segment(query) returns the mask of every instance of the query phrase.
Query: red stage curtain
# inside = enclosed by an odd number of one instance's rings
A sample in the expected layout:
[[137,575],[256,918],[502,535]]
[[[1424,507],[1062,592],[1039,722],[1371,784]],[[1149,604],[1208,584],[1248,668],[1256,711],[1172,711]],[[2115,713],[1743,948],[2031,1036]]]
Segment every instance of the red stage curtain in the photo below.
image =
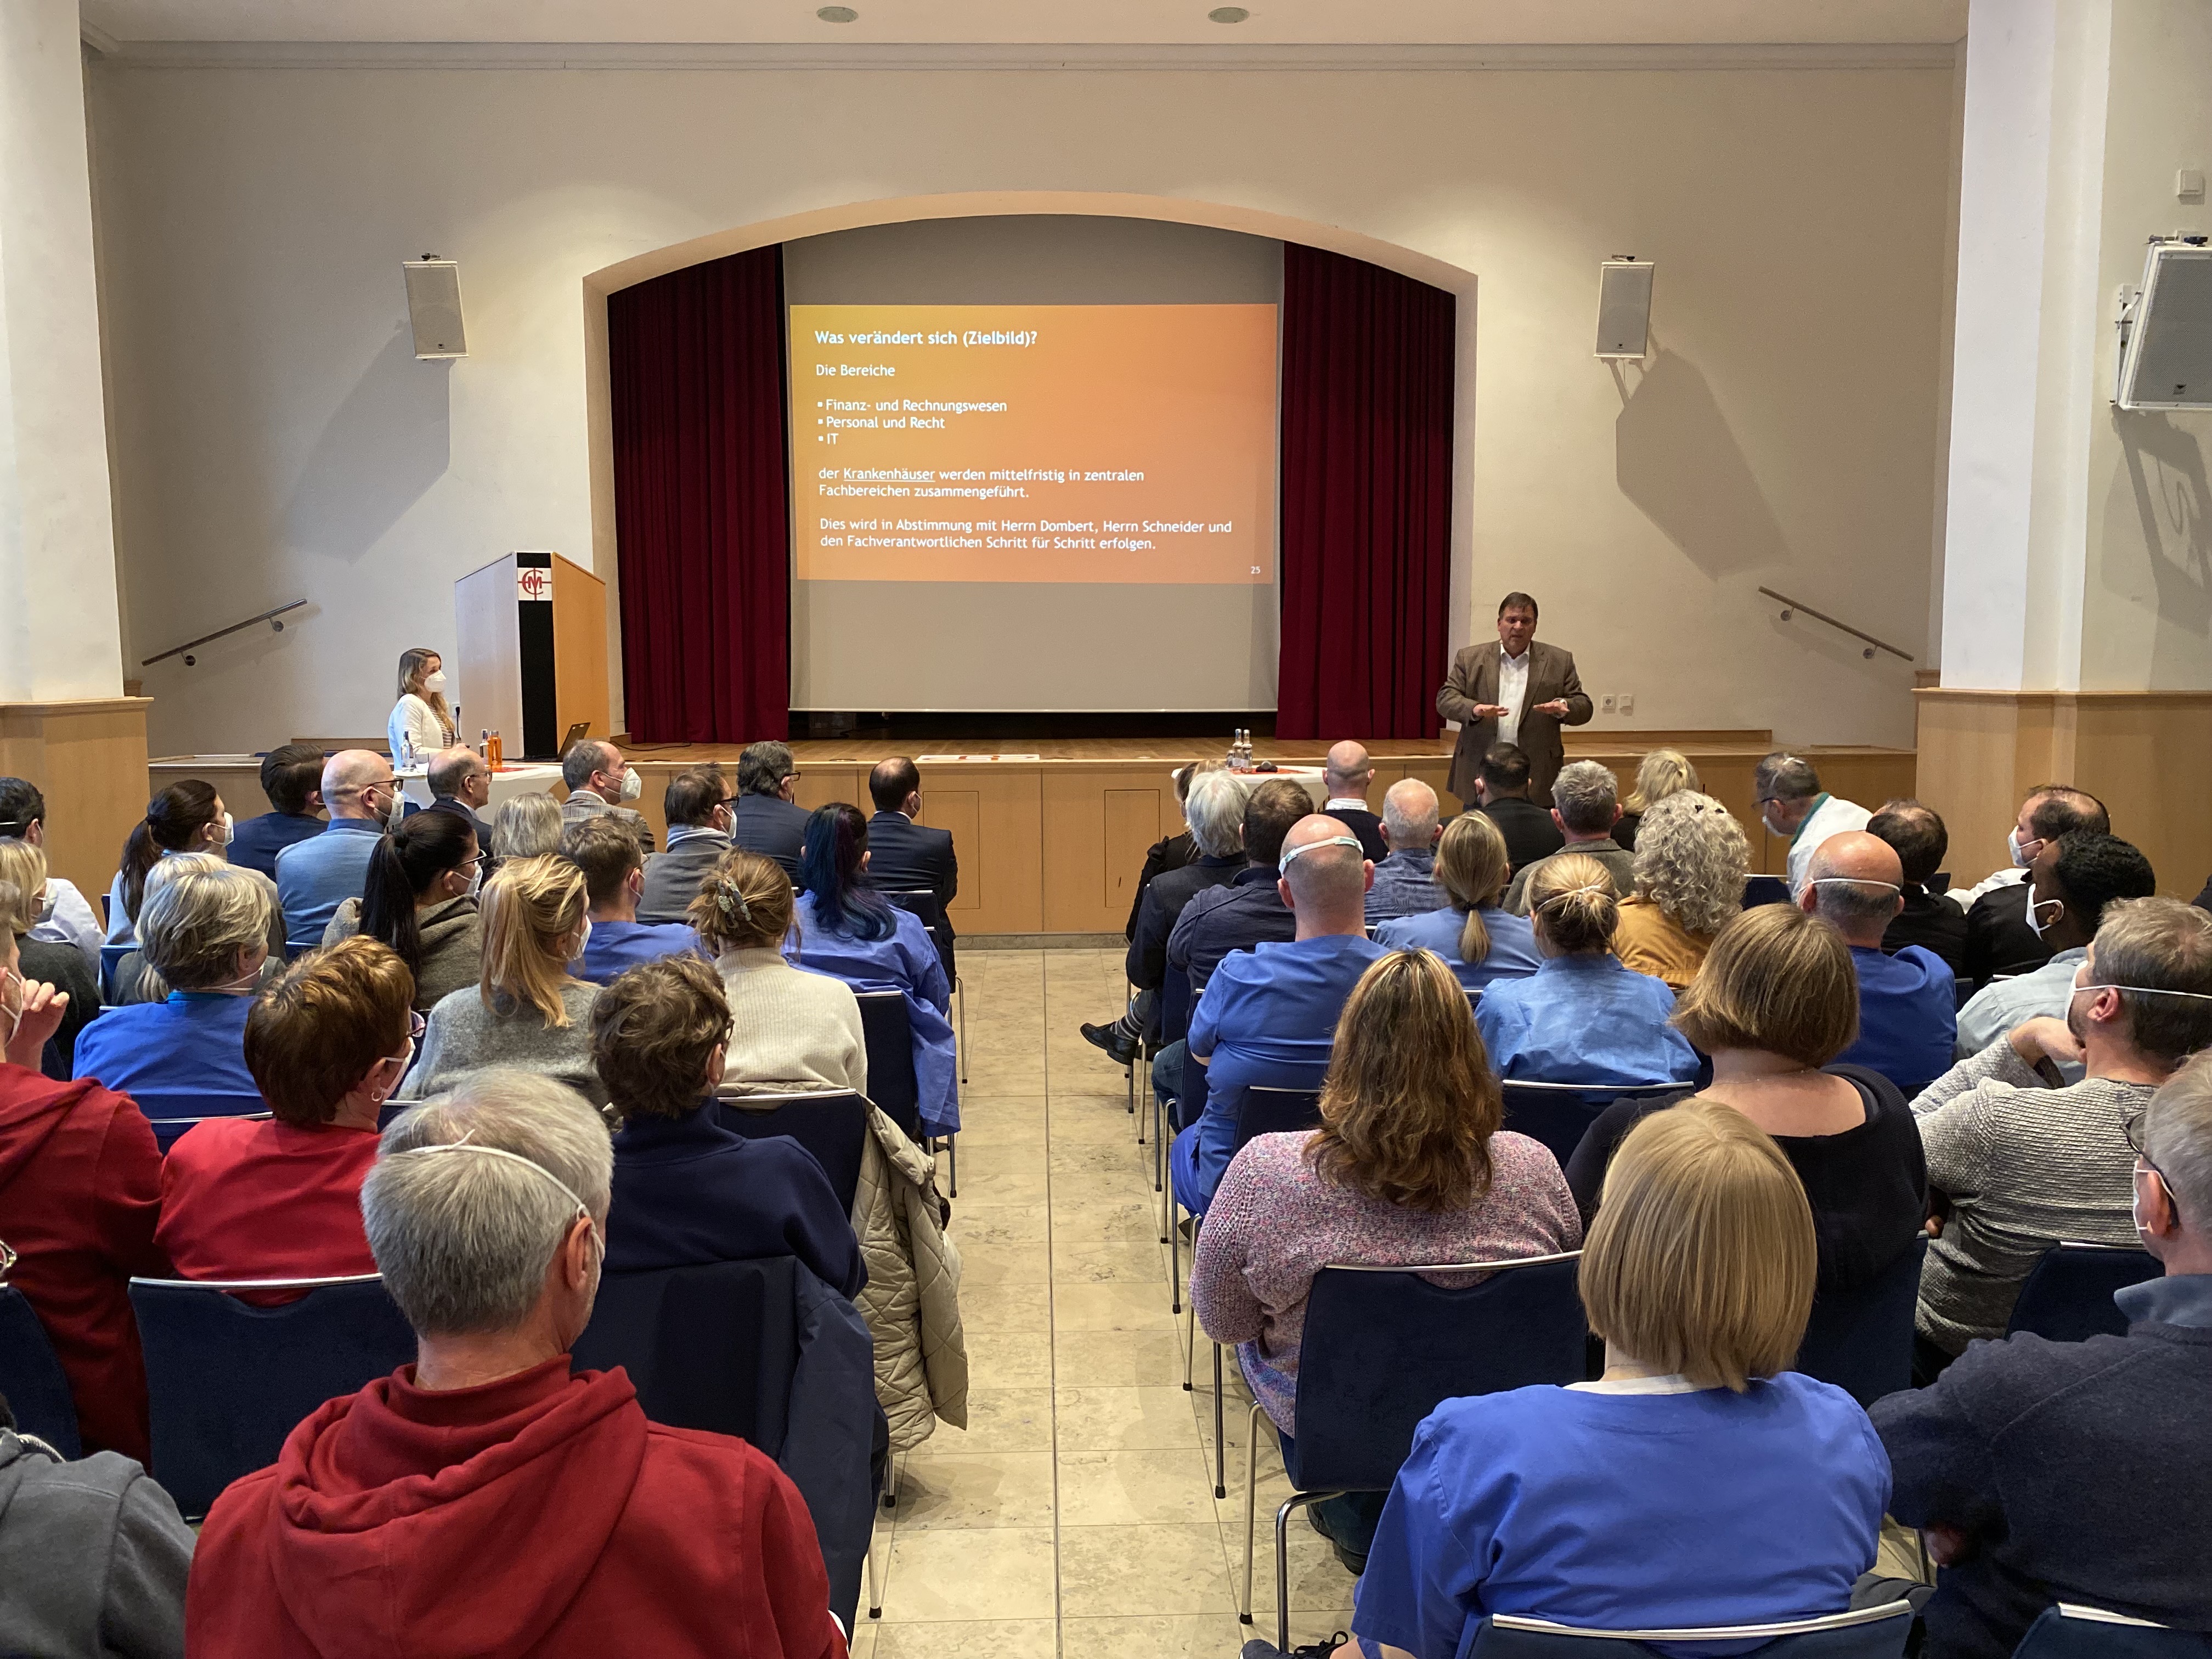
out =
[[788,725],[789,544],[781,249],[772,246],[678,270],[609,295],[611,404],[628,730],[641,742],[741,743],[786,735]]
[[1277,733],[1279,738],[1434,737],[1441,728],[1433,697],[1447,671],[1455,357],[1455,296],[1367,263],[1296,244],[1285,244],[1281,328],[1281,617]]

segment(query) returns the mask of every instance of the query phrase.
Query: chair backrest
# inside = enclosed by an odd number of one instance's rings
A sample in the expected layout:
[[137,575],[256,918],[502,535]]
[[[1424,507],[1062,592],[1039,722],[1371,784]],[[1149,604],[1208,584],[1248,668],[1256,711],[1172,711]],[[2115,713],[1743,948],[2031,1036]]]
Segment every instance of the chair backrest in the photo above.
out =
[[1484,1619],[1468,1650],[1468,1659],[1625,1659],[1662,1651],[1650,1644],[1661,1643],[1764,1643],[1753,1650],[1759,1659],[1899,1659],[1914,1623],[1911,1604],[1899,1601],[1816,1618],[1746,1626],[1604,1632],[1583,1629],[1522,1616],[1498,1614]]
[[1864,1407],[1887,1395],[1910,1389],[1917,1291],[1927,1244],[1925,1234],[1916,1234],[1911,1244],[1875,1278],[1851,1291],[1816,1295],[1795,1370],[1845,1389]]
[[881,890],[882,895],[895,907],[915,915],[923,924],[949,980],[953,971],[950,939],[942,903],[933,889]]
[[2014,1659],[2212,1659],[2212,1636],[2161,1626],[2102,1609],[2061,1602],[2042,1611],[2013,1655]]
[[[112,1002],[116,993],[116,972],[123,958],[137,947],[132,944],[102,944],[100,951],[100,988],[104,1000]],[[103,893],[103,905],[109,896]]]
[[1419,1276],[1446,1266],[1390,1268],[1329,1265],[1316,1274],[1309,1297],[1300,1352],[1292,1480],[1301,1489],[1360,1491],[1388,1489],[1408,1452],[1417,1425],[1446,1399],[1584,1378],[1587,1328],[1577,1288],[1577,1252],[1516,1261],[1445,1265],[1489,1274],[1474,1285],[1449,1289]]
[[896,991],[855,993],[862,1019],[868,1065],[869,1097],[918,1145],[923,1136],[919,1111],[919,1088],[914,1062],[910,1020],[903,994]]
[[1160,990],[1160,1032],[1163,1045],[1187,1038],[1194,1002],[1188,972],[1169,964]]
[[0,1394],[4,1394],[19,1429],[40,1437],[72,1461],[82,1454],[75,1405],[70,1385],[34,1310],[17,1288],[0,1284]]
[[1235,1150],[1240,1150],[1256,1135],[1313,1129],[1320,1126],[1320,1091],[1250,1085],[1237,1091]]
[[2079,1341],[2098,1334],[2124,1335],[2128,1322],[2112,1299],[2114,1291],[2160,1275],[2163,1268],[2155,1258],[2139,1249],[2063,1242],[2045,1250],[2024,1280],[2008,1326],[2008,1334],[2027,1331],[2056,1341]]
[[[187,1518],[202,1516],[228,1482],[272,1463],[292,1429],[331,1398],[350,1394],[414,1359],[415,1336],[377,1275],[333,1279],[201,1282],[133,1279],[129,1288],[144,1352],[151,1415],[153,1472]],[[295,1300],[271,1306],[252,1306],[230,1292],[306,1292]]]
[[821,1166],[846,1213],[851,1213],[869,1128],[869,1104],[861,1096],[849,1091],[773,1095],[750,1095],[722,1098],[716,1103],[716,1120],[727,1129],[752,1139],[787,1136],[807,1150]]
[[132,1091],[131,1097],[149,1121],[224,1116],[249,1116],[268,1114],[268,1103],[258,1094],[238,1094]]
[[1506,1079],[1502,1083],[1504,1109],[1503,1127],[1537,1139],[1551,1150],[1563,1169],[1592,1122],[1613,1101],[1624,1097],[1662,1097],[1690,1092],[1694,1085],[1686,1081],[1633,1085],[1570,1085]]
[[1788,881],[1783,877],[1754,874],[1746,877],[1741,908],[1747,909],[1770,904],[1785,904],[1791,902]]
[[[164,1156],[183,1134],[199,1123],[212,1120],[203,1117],[162,1117],[149,1120],[159,1150]],[[265,1109],[258,1112],[217,1115],[222,1117],[234,1117],[247,1121],[268,1121],[274,1115]]]
[[774,1459],[782,1449],[788,1418],[792,1378],[799,1361],[795,1257],[781,1256],[603,1276],[591,1322],[572,1351],[578,1368],[626,1370],[647,1418],[662,1425],[740,1436]]

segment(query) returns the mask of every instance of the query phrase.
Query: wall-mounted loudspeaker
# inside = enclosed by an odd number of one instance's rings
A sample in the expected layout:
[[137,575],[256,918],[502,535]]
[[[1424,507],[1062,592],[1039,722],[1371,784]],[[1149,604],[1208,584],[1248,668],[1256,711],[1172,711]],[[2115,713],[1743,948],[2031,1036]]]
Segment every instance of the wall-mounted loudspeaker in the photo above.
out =
[[467,356],[459,287],[457,262],[426,255],[420,260],[402,262],[416,356],[419,359],[457,358]]
[[2116,402],[2124,410],[2166,410],[2212,408],[2212,248],[2203,237],[2153,239],[2149,244],[2141,289],[2121,291],[2119,368]]
[[1603,261],[1601,269],[1601,288],[1595,356],[1607,360],[1641,359],[1647,355],[1649,323],[1655,264],[1630,257]]

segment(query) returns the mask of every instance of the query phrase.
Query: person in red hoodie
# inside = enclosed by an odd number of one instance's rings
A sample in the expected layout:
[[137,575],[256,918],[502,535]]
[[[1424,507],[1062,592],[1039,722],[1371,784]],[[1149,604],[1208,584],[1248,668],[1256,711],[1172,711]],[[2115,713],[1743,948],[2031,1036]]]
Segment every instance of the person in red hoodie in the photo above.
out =
[[418,1338],[416,1362],[319,1409],[290,1433],[274,1466],[235,1481],[216,1499],[203,1528],[186,1595],[187,1652],[273,1659],[599,1659],[618,1653],[690,1659],[846,1659],[846,1639],[828,1607],[829,1583],[811,1516],[793,1486],[763,1453],[733,1437],[648,1423],[623,1370],[573,1372],[568,1351],[588,1322],[599,1279],[613,1161],[607,1129],[584,1099],[548,1078],[489,1069],[392,1124],[362,1193],[365,1230],[380,1272]]
[[[68,997],[50,985],[22,979],[13,934],[0,930],[0,1037],[4,1037],[4,1060],[0,1060],[0,1241],[15,1258],[4,1276],[36,1312],[71,1387],[84,1450],[113,1450],[144,1464],[150,1455],[147,1390],[139,1338],[126,1287],[132,1275],[167,1276],[170,1267],[155,1241],[160,1206],[160,1155],[149,1125],[131,1101],[88,1079],[58,1083],[40,1074],[40,1050],[66,1015]],[[9,886],[0,896],[0,911],[14,902]]]

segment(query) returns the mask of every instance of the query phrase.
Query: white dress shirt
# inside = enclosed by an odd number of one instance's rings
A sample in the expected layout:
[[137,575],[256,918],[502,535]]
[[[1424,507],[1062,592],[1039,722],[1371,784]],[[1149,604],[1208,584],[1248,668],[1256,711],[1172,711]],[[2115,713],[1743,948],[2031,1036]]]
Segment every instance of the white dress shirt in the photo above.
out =
[[1798,830],[1787,855],[1787,879],[1793,900],[1802,896],[1813,854],[1822,842],[1838,834],[1864,830],[1872,815],[1863,806],[1823,793]]
[[1518,659],[1501,653],[1497,702],[1508,711],[1499,720],[1496,742],[1516,744],[1526,700],[1531,654],[1526,648]]

